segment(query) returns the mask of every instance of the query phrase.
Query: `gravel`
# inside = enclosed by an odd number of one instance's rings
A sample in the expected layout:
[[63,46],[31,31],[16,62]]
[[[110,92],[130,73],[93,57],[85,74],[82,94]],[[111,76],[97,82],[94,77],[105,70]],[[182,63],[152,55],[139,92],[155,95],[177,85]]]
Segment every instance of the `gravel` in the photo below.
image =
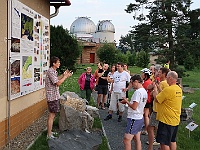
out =
[[7,145],[7,146],[2,149],[4,150],[11,149],[14,150],[22,149],[26,149],[30,146],[29,145],[33,143],[42,132],[46,129],[47,125],[47,123],[48,111],[44,111],[46,112],[42,115],[42,117],[37,120],[28,127],[23,131],[16,137],[10,141],[10,147],[9,149],[9,145]]

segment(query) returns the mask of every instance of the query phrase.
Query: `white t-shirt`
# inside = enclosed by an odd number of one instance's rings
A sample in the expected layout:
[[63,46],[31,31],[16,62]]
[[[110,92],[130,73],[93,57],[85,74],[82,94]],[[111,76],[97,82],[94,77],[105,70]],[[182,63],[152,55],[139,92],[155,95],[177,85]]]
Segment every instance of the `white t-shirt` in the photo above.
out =
[[[108,87],[109,91],[111,91],[112,85],[112,83],[108,83]],[[113,79],[113,75],[110,71],[108,74],[108,76],[111,78],[109,79]]]
[[109,79],[113,79],[113,75],[110,71],[108,74],[108,76],[111,78]]
[[122,91],[122,89],[126,88],[126,81],[129,82],[130,82],[130,75],[125,71],[124,71],[120,73],[117,71],[113,74],[114,85],[113,83],[113,90],[114,92],[118,92],[121,93]]
[[146,90],[144,88],[140,88],[136,90],[132,96],[130,103],[133,104],[133,102],[138,102],[138,108],[137,106],[136,110],[131,109],[133,108],[128,107],[128,113],[127,118],[136,119],[142,119],[143,117],[144,112],[144,108],[146,104],[148,96]]

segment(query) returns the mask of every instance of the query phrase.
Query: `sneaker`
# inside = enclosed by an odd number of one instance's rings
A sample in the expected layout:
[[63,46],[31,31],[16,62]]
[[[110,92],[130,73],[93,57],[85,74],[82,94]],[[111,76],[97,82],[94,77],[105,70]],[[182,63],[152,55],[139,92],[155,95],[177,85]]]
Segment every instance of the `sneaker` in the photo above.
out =
[[159,143],[155,141],[154,141],[153,145],[156,146],[160,145],[160,143]]
[[104,120],[106,121],[110,119],[112,119],[112,115],[108,115]]
[[[153,146],[157,146],[161,144],[157,142],[156,143],[156,139],[154,138]],[[148,141],[145,143],[149,145],[149,141]]]
[[119,116],[118,118],[118,122],[121,122],[122,120],[122,116]]
[[90,133],[90,130],[89,132],[86,128],[85,131],[86,133]]
[[56,132],[52,132],[52,135],[56,137],[58,137],[60,135]]
[[141,133],[143,135],[148,135],[148,132],[143,130]]
[[48,140],[57,138],[53,135],[49,136],[47,134],[47,138],[46,139]]
[[105,110],[105,107],[102,106],[101,109],[104,110]]

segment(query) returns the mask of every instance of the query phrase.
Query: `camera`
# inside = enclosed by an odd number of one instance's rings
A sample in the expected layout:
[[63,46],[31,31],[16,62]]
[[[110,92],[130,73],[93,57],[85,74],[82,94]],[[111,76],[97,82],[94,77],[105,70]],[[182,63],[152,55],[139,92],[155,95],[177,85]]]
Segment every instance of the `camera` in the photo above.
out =
[[124,99],[119,99],[119,101],[122,101]]

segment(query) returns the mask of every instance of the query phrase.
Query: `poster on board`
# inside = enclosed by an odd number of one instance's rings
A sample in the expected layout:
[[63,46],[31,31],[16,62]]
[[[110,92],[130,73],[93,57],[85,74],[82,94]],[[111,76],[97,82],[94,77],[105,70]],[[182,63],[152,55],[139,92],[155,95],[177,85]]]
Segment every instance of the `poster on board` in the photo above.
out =
[[10,94],[11,100],[30,93],[45,87],[44,86],[44,81],[49,64],[49,53],[50,55],[49,48],[49,20],[34,10],[27,6],[17,0],[12,0],[12,4],[11,7],[12,11],[11,24],[11,43],[10,54],[11,74],[10,83],[11,89]]

